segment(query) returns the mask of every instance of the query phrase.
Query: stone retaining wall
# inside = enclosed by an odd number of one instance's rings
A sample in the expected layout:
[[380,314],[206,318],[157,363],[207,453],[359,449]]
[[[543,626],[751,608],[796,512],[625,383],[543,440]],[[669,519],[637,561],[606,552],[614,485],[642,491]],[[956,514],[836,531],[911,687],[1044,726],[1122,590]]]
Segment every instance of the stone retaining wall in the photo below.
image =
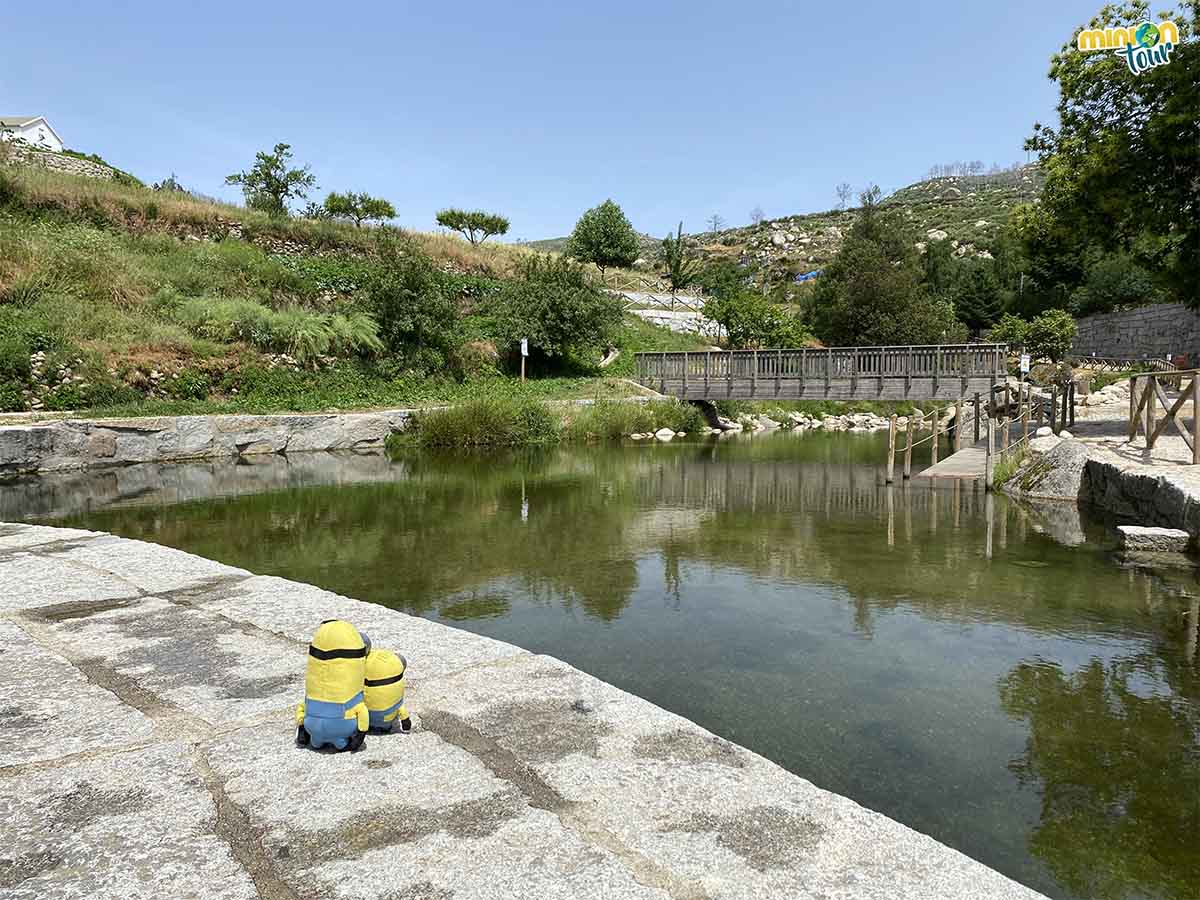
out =
[[379,451],[391,433],[404,430],[412,418],[413,410],[392,410],[383,412],[275,415],[215,415],[91,421],[70,420],[0,427],[0,475],[78,469],[134,463],[259,454],[341,450]]
[[9,150],[15,161],[28,165],[35,165],[72,175],[109,180],[116,176],[116,171],[107,166],[88,160],[60,153],[40,151],[14,145]]
[[1195,541],[1200,535],[1200,472],[1194,473],[1187,467],[1174,467],[1164,470],[1141,466],[1124,466],[1105,458],[1104,454],[1092,454],[1084,466],[1080,491],[1081,500],[1118,518],[1138,525],[1163,527],[1187,531]]
[[1148,306],[1085,317],[1077,321],[1078,331],[1073,347],[1073,352],[1082,355],[1135,358],[1151,357],[1158,358],[1181,355],[1200,357],[1200,313],[1190,311],[1180,304],[1156,304]]

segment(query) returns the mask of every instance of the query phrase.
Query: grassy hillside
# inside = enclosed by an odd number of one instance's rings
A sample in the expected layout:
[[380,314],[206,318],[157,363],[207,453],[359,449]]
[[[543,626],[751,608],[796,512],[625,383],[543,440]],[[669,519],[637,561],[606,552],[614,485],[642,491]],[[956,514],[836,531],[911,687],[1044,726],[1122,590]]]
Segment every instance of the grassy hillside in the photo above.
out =
[[[272,411],[421,404],[508,392],[547,397],[607,396],[632,390],[590,359],[569,359],[522,386],[502,374],[503,361],[479,367],[465,362],[419,370],[382,352],[375,322],[368,316],[362,285],[380,273],[374,231],[336,222],[270,218],[262,213],[135,185],[74,177],[34,168],[0,167],[0,411],[105,410],[120,413],[216,410]],[[476,246],[445,234],[403,233],[414,253],[431,258],[433,288],[452,302],[458,337],[468,348],[486,344],[488,300],[534,251],[501,243]],[[654,349],[697,343],[636,322],[626,324],[617,343]]]
[[[898,209],[911,224],[915,241],[927,241],[943,232],[961,256],[990,253],[1014,206],[1033,201],[1039,196],[1044,179],[1036,165],[992,175],[943,177],[922,181],[898,190],[882,202],[884,206]],[[785,216],[758,224],[687,236],[692,252],[706,259],[727,259],[747,265],[760,281],[765,277],[772,285],[791,281],[795,276],[821,268],[834,258],[857,211],[852,209]],[[645,236],[644,258],[661,270],[661,240]],[[527,247],[561,250],[566,238],[526,243]]]

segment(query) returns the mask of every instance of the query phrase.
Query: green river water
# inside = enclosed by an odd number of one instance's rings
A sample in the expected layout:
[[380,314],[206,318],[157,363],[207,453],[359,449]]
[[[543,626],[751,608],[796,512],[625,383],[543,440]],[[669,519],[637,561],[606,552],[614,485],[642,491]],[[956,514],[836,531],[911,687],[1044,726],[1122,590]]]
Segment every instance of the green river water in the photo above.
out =
[[[788,434],[713,442],[572,448],[485,454],[325,455],[133,468],[0,484],[0,520],[38,520],[155,541],[262,573],[286,576],[551,654],[738,742],[814,782],[906,823],[1055,898],[1194,898],[1200,896],[1200,664],[1196,649],[1199,585],[1192,567],[1138,565],[1115,554],[1111,523],[1081,518],[1072,506],[1032,509],[967,486],[883,483],[879,436]],[[404,648],[416,670],[421,648]]]

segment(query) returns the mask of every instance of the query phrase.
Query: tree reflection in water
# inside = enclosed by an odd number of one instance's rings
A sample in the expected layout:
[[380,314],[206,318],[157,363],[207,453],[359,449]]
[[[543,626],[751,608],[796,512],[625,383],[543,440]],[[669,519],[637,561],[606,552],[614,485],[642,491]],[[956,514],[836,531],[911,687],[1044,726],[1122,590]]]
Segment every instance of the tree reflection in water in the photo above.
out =
[[1112,898],[1165,897],[1193,900],[1200,892],[1200,712],[1195,671],[1176,650],[1162,655],[1123,659],[1106,664],[1095,658],[1076,673],[1066,673],[1057,663],[1038,661],[1019,664],[1002,682],[999,695],[1007,713],[1028,723],[1029,733],[1025,753],[1010,765],[1022,783],[1041,791],[1041,818],[1029,837],[1030,850],[1048,866],[1057,879],[1079,897]]

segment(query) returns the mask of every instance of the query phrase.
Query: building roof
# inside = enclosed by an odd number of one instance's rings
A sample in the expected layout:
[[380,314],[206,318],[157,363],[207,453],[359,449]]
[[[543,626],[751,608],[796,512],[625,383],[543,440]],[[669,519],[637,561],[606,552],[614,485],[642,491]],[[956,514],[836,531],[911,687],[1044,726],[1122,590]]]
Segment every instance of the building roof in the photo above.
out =
[[31,124],[35,122],[42,122],[60,143],[65,143],[55,130],[43,116],[0,116],[0,128],[6,128],[19,127]]

